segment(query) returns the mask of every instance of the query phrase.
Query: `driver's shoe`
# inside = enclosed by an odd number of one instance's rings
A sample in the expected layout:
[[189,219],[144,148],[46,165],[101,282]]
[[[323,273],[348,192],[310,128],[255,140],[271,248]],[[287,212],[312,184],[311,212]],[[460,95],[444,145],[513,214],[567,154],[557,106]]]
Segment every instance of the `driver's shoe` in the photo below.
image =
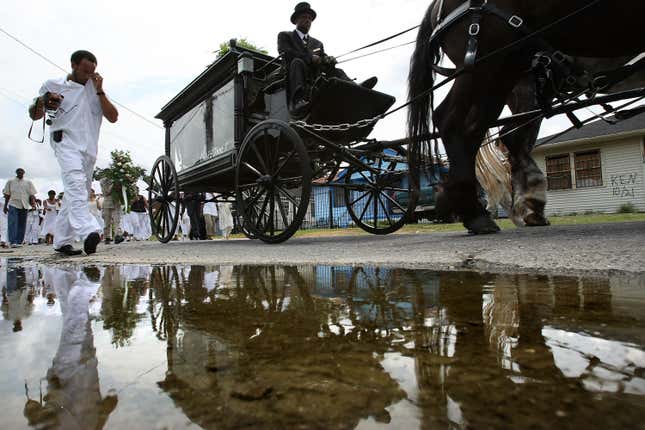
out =
[[377,83],[378,82],[378,78],[375,76],[368,79],[367,79],[358,85],[368,89],[373,89]]

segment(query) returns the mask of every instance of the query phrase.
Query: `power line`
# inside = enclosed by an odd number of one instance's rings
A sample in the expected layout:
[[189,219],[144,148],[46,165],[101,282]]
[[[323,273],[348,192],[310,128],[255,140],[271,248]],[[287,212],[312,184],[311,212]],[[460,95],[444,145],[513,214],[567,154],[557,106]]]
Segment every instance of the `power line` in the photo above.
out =
[[7,93],[4,89],[0,88],[0,96],[2,96],[11,101],[19,105],[24,108],[28,107],[30,105],[27,103],[21,102],[11,95]]
[[[53,66],[57,68],[65,73],[68,73],[65,69],[31,47],[27,44],[0,27],[0,32],[4,34],[28,50],[48,63]],[[163,129],[164,128],[135,111],[113,99],[112,98],[112,102],[122,108],[139,118],[159,129]]]

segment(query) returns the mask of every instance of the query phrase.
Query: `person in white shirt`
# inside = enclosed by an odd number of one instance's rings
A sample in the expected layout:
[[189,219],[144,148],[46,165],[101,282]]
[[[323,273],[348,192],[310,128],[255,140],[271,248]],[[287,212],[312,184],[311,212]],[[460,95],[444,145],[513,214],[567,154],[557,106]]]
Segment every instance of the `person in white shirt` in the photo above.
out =
[[217,203],[214,201],[216,196],[211,193],[205,193],[205,197],[206,201],[203,207],[203,213],[205,221],[206,231],[207,236],[211,238],[217,234],[218,226],[218,216]]
[[3,192],[5,198],[4,211],[8,218],[8,230],[9,240],[11,247],[20,247],[24,240],[26,230],[28,211],[35,208],[35,199],[36,189],[31,181],[24,179],[25,170],[19,167],[16,171],[16,177],[6,182]]
[[90,212],[88,199],[98,150],[99,133],[103,116],[112,124],[118,120],[118,111],[107,97],[103,89],[103,77],[96,72],[97,61],[95,56],[87,51],[75,51],[70,58],[72,71],[67,77],[48,80],[41,87],[39,96],[29,110],[29,114],[33,121],[44,117],[46,108],[56,110],[56,115],[47,115],[51,123],[51,144],[61,170],[65,196],[57,218],[54,239],[54,250],[67,255],[77,255],[82,252],[73,248],[72,244],[77,237],[84,239],[84,250],[87,255],[95,253],[99,241],[101,228],[97,220]]
[[35,204],[35,208],[29,210],[27,220],[26,230],[24,239],[24,243],[28,245],[34,245],[38,244],[39,239],[40,225],[41,220],[40,215],[42,211],[42,206],[40,200],[36,199]]

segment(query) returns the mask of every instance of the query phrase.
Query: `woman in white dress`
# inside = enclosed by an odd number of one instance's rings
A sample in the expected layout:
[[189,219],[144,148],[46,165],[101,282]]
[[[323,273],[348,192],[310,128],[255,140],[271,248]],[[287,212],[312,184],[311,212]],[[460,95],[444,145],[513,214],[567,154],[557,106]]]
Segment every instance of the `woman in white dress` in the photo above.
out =
[[149,217],[147,212],[148,204],[144,196],[140,194],[131,206],[131,212],[132,216],[131,221],[133,224],[133,235],[136,240],[144,241],[149,239],[152,234]]
[[30,209],[27,216],[27,220],[24,240],[25,244],[29,245],[33,245],[38,244],[39,235],[40,231],[40,214],[42,210],[42,206],[40,200],[36,200],[36,209]]
[[180,237],[181,241],[186,240],[189,238],[191,226],[190,221],[190,217],[188,216],[188,212],[184,204],[182,202],[180,211],[179,228],[181,230]]
[[53,189],[48,192],[48,199],[43,202],[43,208],[44,218],[41,227],[40,236],[45,238],[47,244],[52,246],[55,229],[57,215],[60,208],[60,202],[56,198],[56,193]]
[[233,218],[231,211],[231,203],[223,203],[218,203],[219,223],[219,227],[222,234],[225,239],[228,239],[231,232],[234,226]]
[[101,208],[100,203],[93,188],[92,190],[91,188],[89,198],[89,204],[90,214],[95,217],[100,226],[102,231],[104,228],[104,222],[103,218],[101,214]]

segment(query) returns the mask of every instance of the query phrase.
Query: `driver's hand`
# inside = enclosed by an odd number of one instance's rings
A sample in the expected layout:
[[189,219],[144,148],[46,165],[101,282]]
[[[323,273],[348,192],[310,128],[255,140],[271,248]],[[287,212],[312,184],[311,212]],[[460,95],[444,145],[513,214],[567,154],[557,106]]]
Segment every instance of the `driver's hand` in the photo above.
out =
[[320,56],[314,54],[313,56],[312,54],[312,62],[315,64],[320,64],[322,60]]
[[336,65],[337,63],[337,62],[336,58],[332,56],[328,56],[326,60],[327,63],[331,65]]

